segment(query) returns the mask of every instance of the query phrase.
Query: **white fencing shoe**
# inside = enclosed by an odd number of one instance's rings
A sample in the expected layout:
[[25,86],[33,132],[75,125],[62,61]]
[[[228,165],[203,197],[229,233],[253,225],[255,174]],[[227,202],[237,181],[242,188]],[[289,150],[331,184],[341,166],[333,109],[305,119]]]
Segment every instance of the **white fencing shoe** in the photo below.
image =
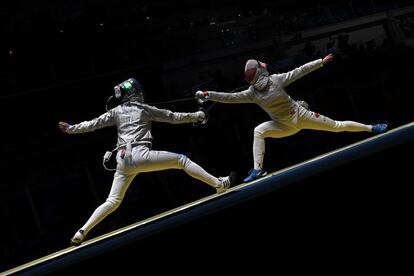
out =
[[224,192],[230,188],[235,182],[236,178],[236,174],[235,172],[231,172],[229,176],[225,177],[219,177],[221,184],[219,187],[216,187],[216,190],[218,194],[220,194]]

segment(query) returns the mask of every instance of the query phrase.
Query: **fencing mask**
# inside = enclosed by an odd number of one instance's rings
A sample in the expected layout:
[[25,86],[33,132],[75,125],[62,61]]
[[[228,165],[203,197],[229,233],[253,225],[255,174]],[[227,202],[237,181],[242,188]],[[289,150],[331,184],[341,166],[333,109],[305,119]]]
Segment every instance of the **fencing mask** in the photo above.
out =
[[256,89],[261,90],[267,85],[269,78],[268,79],[269,74],[267,68],[267,64],[254,59],[250,59],[246,62],[245,69],[245,77],[246,81],[252,85],[254,85]]
[[129,79],[114,87],[115,96],[117,99],[121,99],[123,101],[132,100],[136,100],[140,102],[144,102],[143,88],[141,84],[135,79],[133,78],[129,78]]

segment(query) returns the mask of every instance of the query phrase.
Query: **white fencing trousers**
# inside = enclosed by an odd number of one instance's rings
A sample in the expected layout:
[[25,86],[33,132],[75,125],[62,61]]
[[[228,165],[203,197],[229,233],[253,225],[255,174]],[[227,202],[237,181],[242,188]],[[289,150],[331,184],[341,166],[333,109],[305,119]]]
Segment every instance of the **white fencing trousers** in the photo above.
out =
[[114,177],[111,189],[108,197],[105,202],[98,207],[86,223],[83,228],[85,237],[90,230],[104,219],[108,215],[117,209],[122,201],[127,190],[131,182],[138,173],[164,170],[169,169],[181,169],[194,178],[198,179],[208,184],[213,187],[218,187],[221,183],[218,178],[211,175],[198,165],[184,155],[165,151],[154,151],[145,146],[137,146],[132,148],[132,153],[131,157],[124,159],[120,159],[120,151],[118,151],[117,158],[118,165]]
[[267,121],[257,126],[254,130],[253,155],[254,159],[254,169],[259,170],[263,168],[263,163],[265,151],[265,138],[280,138],[292,135],[303,129],[308,129],[325,131],[336,132],[341,132],[345,131],[352,132],[371,131],[371,125],[367,125],[352,121],[338,121],[334,120],[315,112],[307,110],[304,108],[300,108],[296,118],[298,122],[285,122]]

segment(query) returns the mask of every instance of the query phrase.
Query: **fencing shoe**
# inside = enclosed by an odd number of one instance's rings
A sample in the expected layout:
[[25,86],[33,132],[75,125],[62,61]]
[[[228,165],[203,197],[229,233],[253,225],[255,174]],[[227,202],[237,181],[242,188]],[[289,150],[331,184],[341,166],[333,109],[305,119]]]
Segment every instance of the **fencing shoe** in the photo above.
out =
[[77,232],[76,233],[71,240],[71,245],[74,246],[79,246],[82,242],[85,237],[84,233],[84,229],[83,231],[82,229]]
[[376,125],[372,125],[371,131],[374,133],[381,133],[386,131],[388,127],[387,124],[374,124]]
[[266,171],[262,170],[257,170],[253,169],[249,171],[249,175],[244,180],[244,182],[249,182],[259,178],[266,175],[267,173]]
[[236,179],[236,174],[235,172],[231,172],[229,176],[225,177],[220,177],[218,178],[221,183],[220,182],[220,186],[216,187],[216,190],[219,195],[227,190],[235,183]]

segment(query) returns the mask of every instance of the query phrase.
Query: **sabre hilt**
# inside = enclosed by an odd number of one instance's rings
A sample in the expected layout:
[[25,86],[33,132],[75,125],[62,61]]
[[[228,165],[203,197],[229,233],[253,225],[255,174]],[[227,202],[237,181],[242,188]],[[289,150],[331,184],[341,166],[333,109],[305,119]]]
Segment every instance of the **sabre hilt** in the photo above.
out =
[[199,111],[203,112],[205,116],[204,117],[203,119],[196,123],[193,123],[194,126],[199,126],[207,123],[209,119],[209,113],[205,108],[201,107],[200,106]]

